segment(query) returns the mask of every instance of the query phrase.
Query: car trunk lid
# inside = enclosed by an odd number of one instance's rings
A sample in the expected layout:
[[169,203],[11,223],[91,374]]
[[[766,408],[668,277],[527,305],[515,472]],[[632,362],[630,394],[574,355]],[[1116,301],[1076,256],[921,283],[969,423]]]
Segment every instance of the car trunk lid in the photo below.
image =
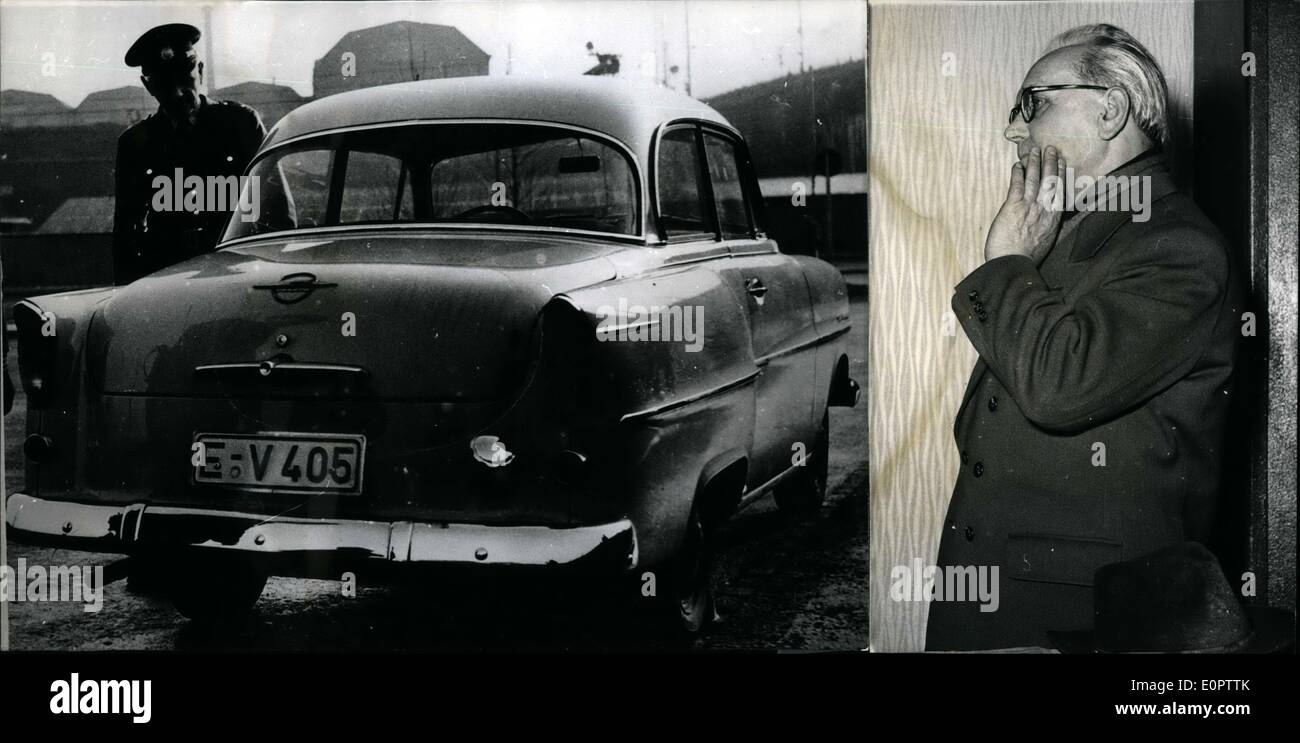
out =
[[199,257],[123,287],[95,318],[90,335],[91,378],[98,391],[111,394],[280,399],[345,397],[359,399],[465,402],[498,401],[520,386],[530,366],[532,337],[539,310],[557,293],[614,277],[606,246],[570,240],[503,235],[391,236],[372,234],[313,241],[295,240],[263,241]]

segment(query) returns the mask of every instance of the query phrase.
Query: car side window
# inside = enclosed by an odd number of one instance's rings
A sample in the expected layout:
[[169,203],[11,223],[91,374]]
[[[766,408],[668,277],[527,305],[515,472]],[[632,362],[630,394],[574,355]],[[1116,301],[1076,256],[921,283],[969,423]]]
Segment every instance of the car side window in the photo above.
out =
[[410,221],[415,217],[408,169],[400,158],[385,154],[361,151],[350,151],[348,156],[339,215],[339,224],[368,222]]
[[704,139],[710,180],[724,239],[750,237],[753,232],[749,206],[746,199],[736,146],[732,141],[711,132],[705,132]]
[[660,220],[667,237],[715,232],[714,221],[707,199],[706,186],[703,180],[700,165],[701,160],[695,128],[682,127],[666,131],[660,139],[656,164],[656,174]]
[[264,208],[259,226],[266,229],[303,228],[325,225],[334,151],[317,149],[292,152],[276,160],[262,160],[254,169],[251,175],[265,179],[269,193],[267,202],[277,208]]

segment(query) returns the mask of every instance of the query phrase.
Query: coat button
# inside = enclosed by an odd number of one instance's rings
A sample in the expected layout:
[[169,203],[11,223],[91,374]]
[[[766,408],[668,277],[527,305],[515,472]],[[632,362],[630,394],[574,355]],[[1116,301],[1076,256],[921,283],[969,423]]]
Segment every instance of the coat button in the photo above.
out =
[[984,471],[984,467],[981,461],[974,464],[973,470],[974,476],[977,478],[981,477]]
[[972,290],[968,295],[968,298],[973,301],[977,299],[979,295],[977,291]]
[[987,318],[987,314],[982,308],[978,311],[977,315],[980,321],[985,321]]
[[998,401],[996,396],[991,396],[988,401],[988,411],[992,412],[996,411],[998,407]]
[[968,526],[965,528],[964,535],[968,542],[973,542],[975,537],[975,531],[972,527]]
[[968,463],[969,457],[967,452],[963,451],[961,454],[961,460],[963,464]]

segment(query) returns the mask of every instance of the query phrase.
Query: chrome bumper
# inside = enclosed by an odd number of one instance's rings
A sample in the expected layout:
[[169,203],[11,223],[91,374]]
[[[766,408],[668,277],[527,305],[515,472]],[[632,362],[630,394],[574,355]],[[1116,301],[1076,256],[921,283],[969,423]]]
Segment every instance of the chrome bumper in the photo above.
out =
[[130,553],[143,548],[178,547],[228,551],[257,556],[342,556],[370,562],[423,564],[551,567],[596,563],[607,568],[630,570],[637,563],[637,543],[633,523],[625,519],[600,525],[565,528],[538,526],[491,526],[459,523],[393,522],[271,516],[215,510],[136,504],[128,506],[93,505],[46,500],[15,492],[7,501],[7,525],[15,536],[50,545],[92,551]]

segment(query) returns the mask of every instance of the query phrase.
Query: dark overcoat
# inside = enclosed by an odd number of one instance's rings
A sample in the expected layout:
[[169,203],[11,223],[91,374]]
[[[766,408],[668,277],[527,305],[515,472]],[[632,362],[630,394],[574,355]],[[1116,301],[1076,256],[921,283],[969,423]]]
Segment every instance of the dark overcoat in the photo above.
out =
[[[241,176],[267,133],[256,110],[237,102],[213,100],[202,95],[193,126],[177,126],[160,110],[127,129],[119,138],[115,166],[115,198],[113,244],[115,284],[121,285],[215,247],[235,206],[227,197],[222,209],[208,203],[197,213],[185,212],[177,202],[165,211],[154,210],[154,199],[162,185],[156,185],[159,175],[174,181],[179,168],[183,177]],[[215,195],[216,189],[204,188],[204,195]]]
[[1094,569],[1184,540],[1203,540],[1219,494],[1235,346],[1246,323],[1238,271],[1226,241],[1191,200],[1177,192],[1158,153],[1133,160],[1112,174],[1150,178],[1150,218],[1139,222],[1131,211],[1086,211],[1073,214],[1040,264],[1019,255],[987,261],[958,284],[952,307],[979,356],[954,425],[961,467],[944,524],[937,563],[941,580],[953,566],[998,568],[996,611],[981,611],[980,601],[953,601],[956,592],[930,603],[927,650],[966,650],[1050,645],[1046,631],[1091,628]]

